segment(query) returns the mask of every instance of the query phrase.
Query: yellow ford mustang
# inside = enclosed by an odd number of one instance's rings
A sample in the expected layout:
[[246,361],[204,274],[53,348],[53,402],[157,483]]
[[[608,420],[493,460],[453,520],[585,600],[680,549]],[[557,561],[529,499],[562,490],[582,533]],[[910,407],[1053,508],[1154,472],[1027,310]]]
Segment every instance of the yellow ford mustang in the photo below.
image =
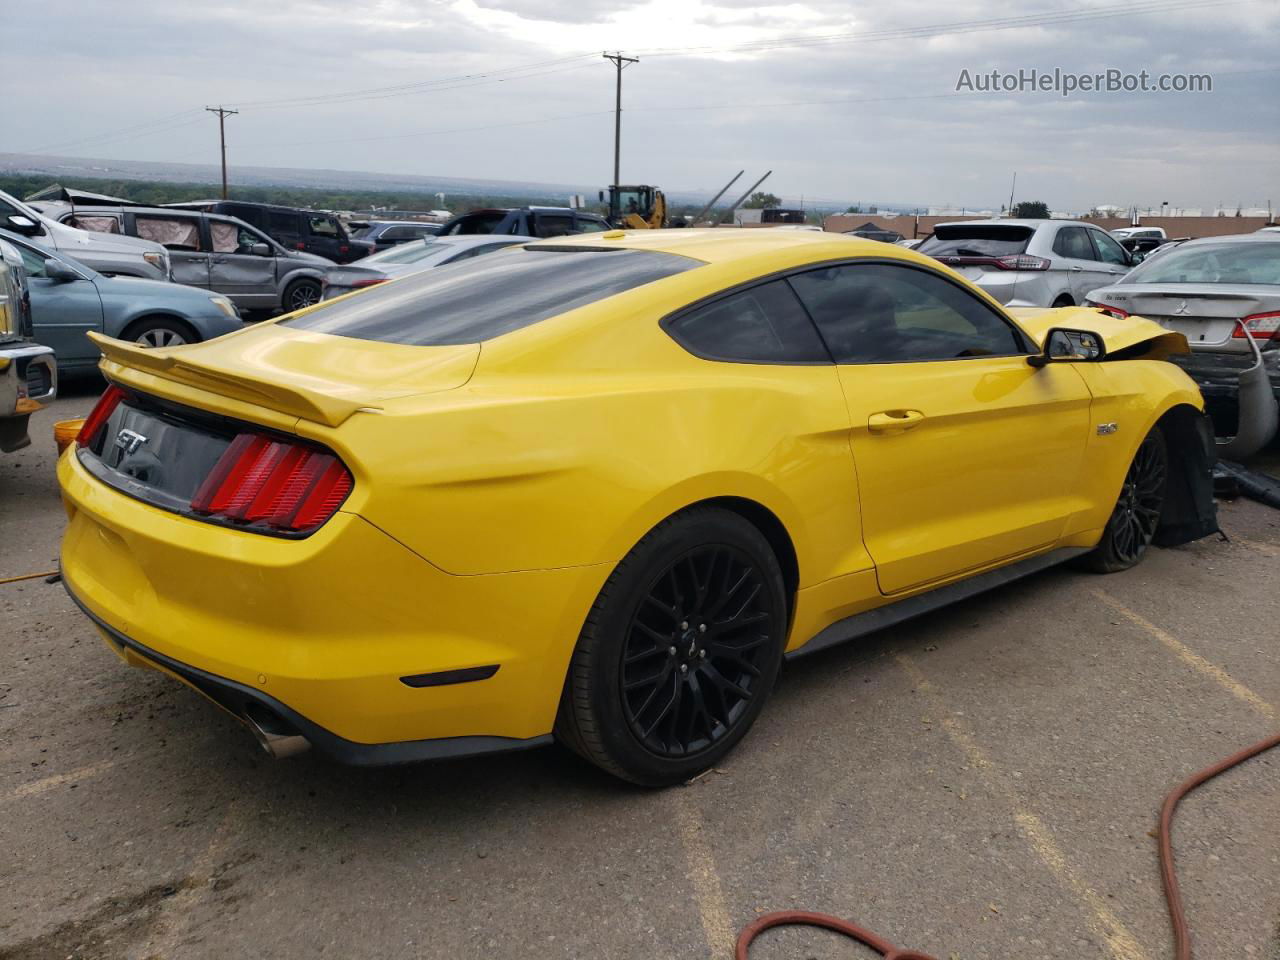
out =
[[1185,339],[1141,318],[1117,319],[1081,308],[1010,313],[947,268],[914,252],[865,240],[810,232],[720,229],[608,233],[542,242],[385,284],[200,345],[151,350],[100,338],[109,388],[57,467],[70,519],[61,554],[66,587],[128,663],[165,670],[246,721],[274,753],[308,744],[344,762],[379,763],[515,749],[559,739],[610,772],[641,784],[671,784],[716,764],[758,717],[784,656],[820,649],[1073,556],[1103,572],[1136,564],[1150,543],[1180,543],[1216,529],[1209,479],[1211,448],[1196,387],[1166,356],[1186,349]]

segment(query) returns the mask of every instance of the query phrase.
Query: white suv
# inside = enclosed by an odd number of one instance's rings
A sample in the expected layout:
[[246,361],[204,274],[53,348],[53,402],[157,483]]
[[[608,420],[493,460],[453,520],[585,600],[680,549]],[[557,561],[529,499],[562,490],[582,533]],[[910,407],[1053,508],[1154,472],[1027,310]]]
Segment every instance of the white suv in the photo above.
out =
[[1011,307],[1057,307],[1084,304],[1089,291],[1115,282],[1142,259],[1127,252],[1111,235],[1095,225],[1073,220],[990,219],[940,224],[918,250],[952,267],[1001,303]]

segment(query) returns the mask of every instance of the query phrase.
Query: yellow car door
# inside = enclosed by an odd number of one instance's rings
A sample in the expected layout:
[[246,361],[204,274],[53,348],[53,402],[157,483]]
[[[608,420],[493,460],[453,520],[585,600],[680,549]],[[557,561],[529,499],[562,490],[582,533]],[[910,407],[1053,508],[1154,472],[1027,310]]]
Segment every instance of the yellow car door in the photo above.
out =
[[1025,361],[1034,344],[1006,317],[960,282],[925,267],[908,263],[864,262],[826,267],[792,276],[790,281],[818,325],[837,364],[851,419],[851,446],[857,472],[865,544],[875,564],[881,593],[893,594],[963,574],[1050,546],[1061,536],[1067,516],[1086,505],[1076,493],[1089,426],[1090,395],[1082,377],[1067,363],[1034,368]]

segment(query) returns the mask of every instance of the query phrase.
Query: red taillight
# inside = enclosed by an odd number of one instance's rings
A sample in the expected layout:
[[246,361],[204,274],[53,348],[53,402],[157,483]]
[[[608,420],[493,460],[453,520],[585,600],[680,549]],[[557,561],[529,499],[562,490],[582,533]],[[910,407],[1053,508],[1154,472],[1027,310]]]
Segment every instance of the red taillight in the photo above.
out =
[[297,241],[295,245],[296,250],[305,251],[305,243],[301,241]]
[[[1280,339],[1280,312],[1270,312],[1247,316],[1243,318],[1242,322],[1254,339],[1260,341],[1265,341],[1273,339]],[[1238,339],[1245,339],[1245,332],[1238,323],[1233,330],[1232,337]]]
[[994,264],[1001,269],[1010,270],[1033,271],[1041,271],[1048,270],[1051,262],[1047,259],[1026,254],[1015,254],[994,259]]
[[350,250],[349,245],[343,244],[339,246],[339,254],[347,254]]
[[354,485],[350,472],[334,455],[323,450],[255,433],[240,433],[226,449],[191,501],[192,511],[203,516],[213,517],[239,524],[264,526],[274,531],[307,532],[321,525],[332,516]]
[[1122,309],[1100,302],[1088,301],[1086,305],[1091,306],[1117,319],[1124,319],[1130,316],[1130,313]]
[[124,391],[119,387],[113,384],[108,387],[84,422],[76,437],[76,443],[78,447],[88,446],[94,439],[124,397]]
[[350,283],[350,288],[365,288],[385,282],[391,278],[385,277],[378,277],[355,280]]

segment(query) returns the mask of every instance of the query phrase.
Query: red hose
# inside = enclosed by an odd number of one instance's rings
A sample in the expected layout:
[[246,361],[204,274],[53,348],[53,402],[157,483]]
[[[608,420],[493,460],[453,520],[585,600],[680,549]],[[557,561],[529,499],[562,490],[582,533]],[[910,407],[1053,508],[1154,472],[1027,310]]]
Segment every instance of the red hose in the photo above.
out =
[[[1162,806],[1158,826],[1159,859],[1161,876],[1176,944],[1175,960],[1191,960],[1190,934],[1182,903],[1175,870],[1171,836],[1174,813],[1180,801],[1188,794],[1209,780],[1255,756],[1280,745],[1280,733],[1238,752],[1190,777],[1166,797]],[[887,960],[937,960],[927,954],[901,949],[878,935],[852,923],[826,914],[801,911],[780,911],[761,916],[744,928],[739,935],[735,950],[735,960],[747,960],[751,944],[764,931],[774,927],[789,925],[809,926],[831,930],[859,942],[881,954]]]

